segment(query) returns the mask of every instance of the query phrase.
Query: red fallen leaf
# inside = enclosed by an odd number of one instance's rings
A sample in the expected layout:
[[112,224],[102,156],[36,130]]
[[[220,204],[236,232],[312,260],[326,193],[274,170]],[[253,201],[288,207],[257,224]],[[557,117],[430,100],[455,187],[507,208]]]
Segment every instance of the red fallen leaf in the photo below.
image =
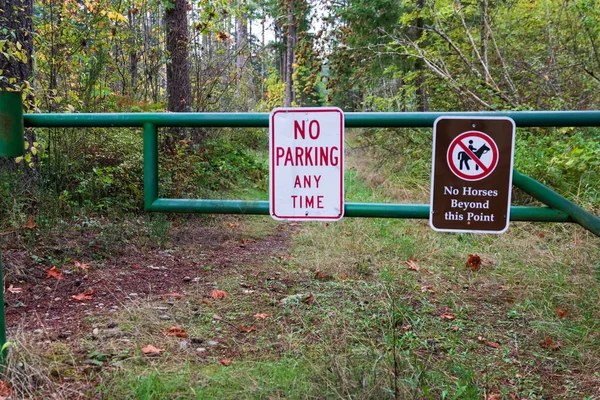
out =
[[457,318],[453,315],[448,313],[443,313],[441,316],[442,319],[449,320],[453,320]]
[[309,305],[313,303],[314,302],[314,298],[313,298],[312,294],[309,294],[306,298],[302,299],[302,302]]
[[542,239],[546,236],[542,233],[539,233],[538,236],[541,240]]
[[207,299],[204,299],[204,298],[200,301],[203,303],[208,305],[209,307],[213,307],[213,305],[211,301]]
[[74,265],[74,267],[84,270],[86,270],[90,268],[91,264],[87,264],[81,263],[77,261],[73,261]]
[[270,314],[262,313],[258,313],[254,315],[254,318],[259,319],[263,319],[263,320],[267,318],[269,315]]
[[352,232],[348,231],[344,231],[343,234],[347,236],[351,236],[352,234]]
[[37,227],[33,221],[33,215],[30,215],[26,225],[23,226],[24,230],[25,229],[33,230],[37,228]]
[[240,239],[240,244],[244,245],[248,244],[248,240],[244,239],[242,239],[241,241]]
[[459,327],[455,325],[455,326],[452,327],[452,331],[454,332],[458,331]]
[[147,345],[141,349],[142,353],[149,356],[156,356],[161,355],[159,354],[165,350],[163,349],[161,349],[149,344]]
[[500,346],[500,344],[496,342],[487,342],[486,345],[493,348],[499,348]]
[[232,360],[224,359],[219,360],[220,363],[225,366],[228,366],[232,364]]
[[404,262],[408,265],[408,269],[410,270],[419,271],[420,269],[420,268],[416,262],[411,259],[408,260]]
[[413,329],[412,325],[408,324],[401,327],[401,329],[405,332],[411,331]]
[[55,266],[53,266],[53,267],[47,270],[47,278],[53,277],[59,280],[63,279],[63,273]]
[[241,326],[239,328],[240,332],[247,333],[254,332],[252,331],[257,331],[257,330],[256,326],[252,325],[251,327],[247,327]]
[[238,224],[237,223],[233,223],[227,222],[226,224],[229,228],[234,229],[238,227]]
[[4,380],[0,380],[0,394],[1,398],[7,399],[9,397],[13,395],[13,390],[11,386],[6,382]]
[[74,298],[72,299],[80,301],[91,300],[92,298],[94,293],[94,289],[93,288],[77,295],[72,295],[71,298]]
[[316,279],[321,279],[323,280],[330,279],[333,277],[329,274],[324,273],[319,270],[316,270],[314,274]]
[[340,279],[345,280],[347,280],[349,278],[347,274],[343,273],[339,275]]
[[510,396],[511,400],[518,400],[517,396],[513,393],[509,393],[509,398]]
[[210,296],[215,299],[218,299],[225,298],[229,295],[224,291],[220,290],[212,290]]
[[163,297],[178,298],[183,298],[184,296],[182,294],[178,293],[166,293],[168,294],[164,294]]
[[545,349],[556,350],[560,349],[562,345],[561,344],[560,342],[555,342],[553,339],[549,338],[544,338],[544,341],[539,345]]
[[564,309],[562,309],[558,307],[556,307],[556,312],[559,318],[565,318],[567,315],[569,311],[569,309],[568,308]]
[[13,293],[22,293],[23,288],[16,288],[11,283],[7,289],[8,292]]
[[487,400],[500,400],[501,398],[501,394],[492,394],[487,397]]
[[165,336],[173,336],[182,338],[186,338],[189,336],[188,335],[184,329],[173,326],[161,333]]
[[481,258],[477,254],[473,255],[474,254],[469,254],[469,257],[466,263],[466,267],[470,269],[475,272],[479,271],[481,267]]

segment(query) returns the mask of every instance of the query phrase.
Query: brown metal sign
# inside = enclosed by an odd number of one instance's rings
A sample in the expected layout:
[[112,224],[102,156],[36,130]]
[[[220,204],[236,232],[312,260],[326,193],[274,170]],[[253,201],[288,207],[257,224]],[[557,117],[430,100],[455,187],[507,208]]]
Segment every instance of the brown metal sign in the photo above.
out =
[[515,128],[515,124],[512,119],[504,117],[439,117],[434,124],[430,225],[436,231],[464,232],[501,233],[507,231],[510,218],[510,208]]

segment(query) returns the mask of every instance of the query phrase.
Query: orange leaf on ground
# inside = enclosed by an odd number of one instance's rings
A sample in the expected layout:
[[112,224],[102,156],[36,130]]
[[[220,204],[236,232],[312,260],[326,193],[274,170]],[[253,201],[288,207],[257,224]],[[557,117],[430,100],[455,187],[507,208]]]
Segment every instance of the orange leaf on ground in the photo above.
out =
[[408,260],[404,262],[408,265],[408,269],[410,270],[419,271],[420,269],[420,268],[416,262],[412,260]]
[[90,300],[92,299],[94,293],[94,289],[93,288],[77,295],[72,295],[71,297],[75,300],[81,301]]
[[447,313],[443,313],[441,316],[442,319],[449,320],[454,320],[456,317],[452,314]]
[[324,273],[319,270],[316,270],[314,274],[316,279],[320,279],[325,280],[330,279],[333,277],[329,274]]
[[220,290],[212,290],[211,294],[210,295],[212,298],[217,299],[225,298],[229,295],[224,291]]
[[161,349],[149,344],[148,345],[142,348],[141,350],[143,354],[151,356],[156,356],[161,355],[159,354],[165,350],[163,349]]
[[496,342],[487,342],[486,345],[493,348],[499,348],[500,346],[500,344]]
[[210,300],[206,299],[203,298],[201,301],[202,303],[206,304],[210,307],[213,307],[213,303]]
[[269,315],[270,314],[262,313],[258,313],[254,315],[254,318],[259,319],[266,319]]
[[63,279],[63,273],[55,266],[53,266],[53,267],[47,270],[47,278],[53,277],[59,280]]
[[188,336],[186,332],[183,328],[180,328],[173,326],[161,333],[165,336],[174,336],[176,337],[187,338]]
[[18,288],[14,287],[11,283],[7,289],[8,292],[13,293],[21,293],[23,289],[22,288]]
[[238,227],[238,224],[236,223],[227,222],[226,224],[229,228],[234,229]]
[[348,231],[344,231],[343,234],[347,236],[351,236],[352,234],[352,232]]
[[257,330],[256,326],[252,325],[251,327],[247,327],[241,326],[239,328],[240,332],[247,333],[254,332],[252,331],[257,331]]
[[219,360],[220,363],[225,366],[228,366],[232,364],[232,361],[227,359],[223,359]]
[[8,398],[8,397],[13,395],[13,390],[11,386],[6,382],[4,380],[0,380],[0,396],[2,396],[2,398]]
[[88,264],[81,263],[77,261],[73,261],[75,267],[79,269],[86,270],[90,268],[91,264],[88,263]]
[[567,315],[569,311],[569,309],[568,308],[564,309],[562,309],[558,307],[556,307],[556,312],[559,318],[565,318]]
[[475,272],[479,271],[481,267],[481,258],[476,253],[475,255],[469,254],[469,257],[466,263],[466,267],[470,269]]
[[544,341],[539,345],[545,349],[556,350],[560,349],[562,345],[561,344],[560,342],[555,342],[553,339],[549,338],[544,338]]
[[306,298],[302,299],[302,302],[309,305],[313,303],[314,302],[314,298],[313,298],[312,294],[309,294]]
[[500,400],[501,398],[501,394],[492,394],[487,397],[487,400]]
[[33,230],[37,228],[33,221],[33,216],[31,215],[30,214],[27,224],[23,226],[24,229],[28,229]]

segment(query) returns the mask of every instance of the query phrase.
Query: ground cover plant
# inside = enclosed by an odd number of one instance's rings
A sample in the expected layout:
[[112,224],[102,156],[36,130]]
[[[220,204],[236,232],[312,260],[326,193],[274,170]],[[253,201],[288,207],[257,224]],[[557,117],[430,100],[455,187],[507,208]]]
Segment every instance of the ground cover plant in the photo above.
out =
[[[505,235],[441,234],[432,231],[424,221],[347,218],[337,223],[280,223],[264,217],[146,215],[114,219],[96,215],[49,227],[35,219],[12,234],[20,240],[5,251],[7,316],[12,344],[4,377],[16,398],[104,398],[108,399],[269,398],[485,398],[489,399],[596,398],[599,393],[599,241],[577,225],[514,223]],[[347,201],[427,202],[427,175],[409,158],[400,161],[374,151],[352,136],[346,175]],[[265,196],[251,186],[245,194],[258,199]]]

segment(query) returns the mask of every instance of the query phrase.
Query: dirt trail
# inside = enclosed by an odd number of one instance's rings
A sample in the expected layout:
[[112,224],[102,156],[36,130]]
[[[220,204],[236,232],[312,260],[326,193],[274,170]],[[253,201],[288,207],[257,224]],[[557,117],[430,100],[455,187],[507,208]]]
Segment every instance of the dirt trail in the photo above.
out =
[[[74,237],[70,232],[57,234],[52,238],[44,238],[45,242],[63,242],[69,247],[61,250],[68,253],[70,248],[73,255],[68,258],[92,265],[88,270],[78,270],[71,262],[62,267],[63,280],[47,276],[48,265],[36,263],[22,248],[10,247],[3,251],[3,260],[6,276],[5,285],[6,319],[10,337],[11,330],[41,330],[52,339],[61,340],[85,333],[91,329],[85,318],[115,312],[124,307],[132,300],[162,298],[167,294],[177,293],[182,294],[191,289],[198,290],[198,285],[205,286],[209,293],[216,274],[220,277],[236,273],[240,268],[253,269],[260,273],[262,265],[271,258],[287,254],[291,226],[283,224],[274,227],[270,233],[260,239],[247,239],[238,231],[236,222],[223,222],[206,227],[206,221],[191,218],[187,223],[174,227],[171,232],[169,245],[164,249],[151,246],[137,246],[133,244],[117,245],[106,259],[96,262],[86,260],[93,255],[94,246],[89,246],[91,232],[83,232]],[[90,300],[78,301],[70,297],[91,289],[95,292]]]

